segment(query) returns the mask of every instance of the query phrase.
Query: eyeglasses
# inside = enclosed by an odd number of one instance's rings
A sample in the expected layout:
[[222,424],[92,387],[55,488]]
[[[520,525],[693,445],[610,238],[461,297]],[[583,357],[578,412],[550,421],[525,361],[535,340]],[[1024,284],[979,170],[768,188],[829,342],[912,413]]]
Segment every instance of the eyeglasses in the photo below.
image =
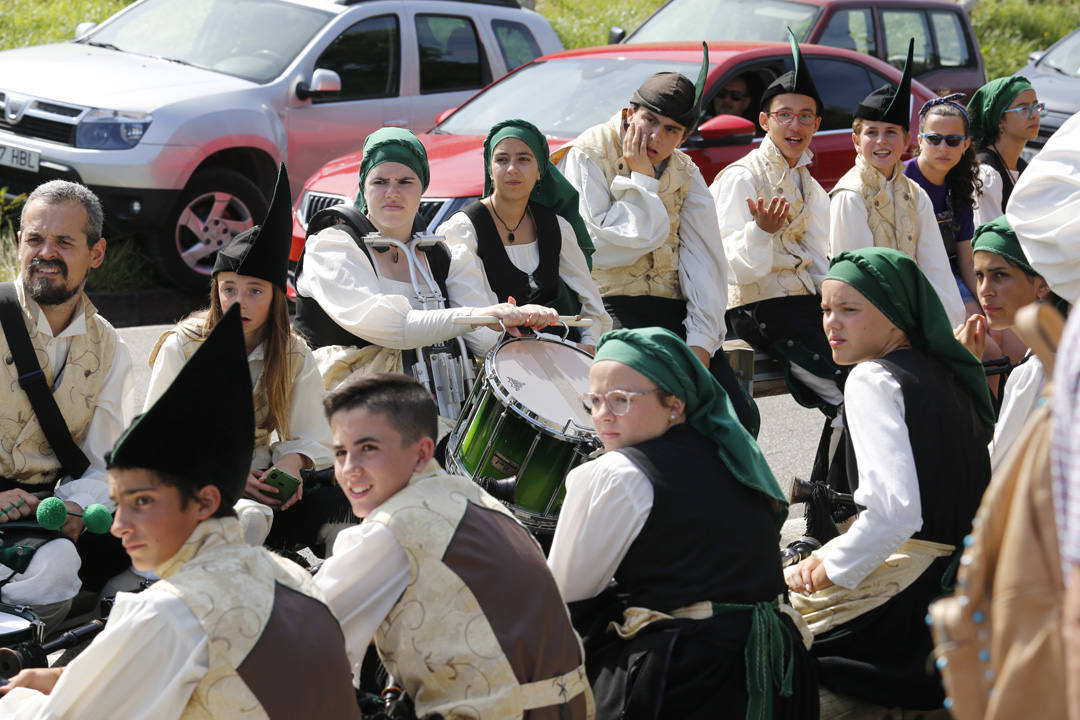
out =
[[943,139],[949,147],[957,147],[968,137],[965,135],[960,135],[952,134],[944,135],[937,133],[920,133],[920,136],[926,140],[931,146],[939,146]]
[[1026,105],[1008,109],[1003,112],[1008,113],[1017,113],[1022,118],[1030,118],[1037,113],[1040,117],[1045,115],[1045,103],[1038,103],[1033,105]]
[[717,91],[716,98],[723,100],[729,98],[734,101],[740,101],[745,98],[749,97],[749,93],[742,91],[723,88]]
[[797,114],[787,111],[768,112],[766,114],[772,117],[782,124],[789,125],[797,118],[800,125],[811,126],[816,119],[817,115],[809,112],[805,112]]
[[597,413],[605,402],[612,413],[617,416],[623,416],[629,411],[632,400],[641,396],[661,391],[657,388],[646,391],[630,391],[618,389],[602,393],[587,392],[582,395],[581,399],[585,409],[591,413]]

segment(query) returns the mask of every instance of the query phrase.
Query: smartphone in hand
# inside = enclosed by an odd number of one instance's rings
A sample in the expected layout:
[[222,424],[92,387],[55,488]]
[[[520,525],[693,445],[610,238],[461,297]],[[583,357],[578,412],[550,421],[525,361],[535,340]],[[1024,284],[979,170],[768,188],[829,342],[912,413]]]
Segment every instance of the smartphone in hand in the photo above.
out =
[[294,476],[276,467],[272,467],[263,479],[263,482],[276,488],[278,497],[283,504],[287,502],[295,493],[299,485],[300,480]]

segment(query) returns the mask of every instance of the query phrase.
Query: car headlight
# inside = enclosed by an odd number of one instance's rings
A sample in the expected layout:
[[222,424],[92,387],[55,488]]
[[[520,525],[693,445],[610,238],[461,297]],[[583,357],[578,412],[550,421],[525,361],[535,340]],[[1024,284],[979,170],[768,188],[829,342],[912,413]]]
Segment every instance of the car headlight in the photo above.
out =
[[147,113],[95,109],[88,112],[80,121],[76,130],[76,147],[100,149],[129,149],[138,144],[152,121],[152,116]]

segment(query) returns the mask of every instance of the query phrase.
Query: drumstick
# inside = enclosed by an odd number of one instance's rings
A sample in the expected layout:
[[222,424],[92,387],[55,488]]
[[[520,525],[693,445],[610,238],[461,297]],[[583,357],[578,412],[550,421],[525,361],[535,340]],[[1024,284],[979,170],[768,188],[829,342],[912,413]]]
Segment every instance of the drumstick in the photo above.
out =
[[[454,318],[454,325],[470,325],[474,326],[485,325],[499,325],[500,319],[494,316],[460,316]],[[558,322],[571,327],[590,327],[594,324],[592,319],[583,317],[579,315],[559,316]]]

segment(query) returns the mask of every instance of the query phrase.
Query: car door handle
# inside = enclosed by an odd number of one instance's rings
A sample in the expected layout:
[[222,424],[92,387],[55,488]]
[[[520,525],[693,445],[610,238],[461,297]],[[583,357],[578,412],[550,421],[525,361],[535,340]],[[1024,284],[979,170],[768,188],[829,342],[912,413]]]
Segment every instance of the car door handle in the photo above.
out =
[[384,121],[382,125],[385,127],[398,127],[403,128],[407,126],[408,122],[406,119],[393,119]]

